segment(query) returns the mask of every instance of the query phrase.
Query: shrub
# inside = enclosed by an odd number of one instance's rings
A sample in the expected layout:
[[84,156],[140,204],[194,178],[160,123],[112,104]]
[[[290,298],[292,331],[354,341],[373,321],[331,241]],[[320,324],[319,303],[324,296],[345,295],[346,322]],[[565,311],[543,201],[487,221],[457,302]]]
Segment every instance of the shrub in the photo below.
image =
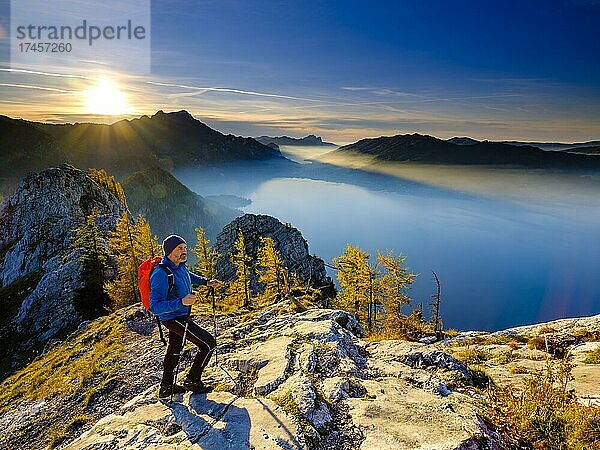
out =
[[491,358],[491,354],[487,351],[476,347],[467,346],[462,348],[456,349],[451,350],[452,356],[459,360],[468,365],[479,364],[483,363]]
[[448,329],[444,331],[444,334],[451,338],[455,337],[459,335],[460,335],[460,331],[455,329]]
[[583,361],[584,363],[589,364],[600,364],[600,345],[593,350],[588,353]]
[[562,334],[557,333],[553,334],[547,334],[535,336],[529,339],[528,346],[535,349],[544,351],[557,358],[563,358],[567,355],[569,347],[576,342],[576,338],[570,335],[563,333]]
[[578,404],[574,395],[568,388],[568,383],[572,380],[571,366],[566,360],[552,361],[548,358],[546,367],[533,373],[527,378],[521,391],[515,392],[514,388],[494,386],[488,390],[488,418],[502,434],[510,448],[529,448],[553,450],[567,450],[600,449],[600,408],[584,407]]
[[519,365],[514,365],[509,368],[510,373],[515,374],[525,374],[529,373],[529,371],[526,367]]
[[517,357],[517,356],[512,349],[508,349],[510,350],[504,351],[495,357],[493,360],[499,364],[506,364],[513,361],[518,358]]

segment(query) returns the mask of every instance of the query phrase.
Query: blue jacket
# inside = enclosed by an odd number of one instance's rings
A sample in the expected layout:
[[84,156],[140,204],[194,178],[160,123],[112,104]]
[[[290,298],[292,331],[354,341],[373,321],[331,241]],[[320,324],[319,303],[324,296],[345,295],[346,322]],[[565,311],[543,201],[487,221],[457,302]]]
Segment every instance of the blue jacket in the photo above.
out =
[[189,272],[185,263],[181,263],[177,266],[170,261],[167,257],[163,257],[161,262],[167,266],[173,274],[173,287],[167,298],[167,295],[169,286],[167,274],[163,269],[157,266],[152,272],[150,278],[150,309],[153,314],[159,317],[160,320],[168,320],[188,314],[190,307],[183,305],[182,298],[191,293],[192,289],[192,285],[202,285],[206,284],[208,280],[191,272]]

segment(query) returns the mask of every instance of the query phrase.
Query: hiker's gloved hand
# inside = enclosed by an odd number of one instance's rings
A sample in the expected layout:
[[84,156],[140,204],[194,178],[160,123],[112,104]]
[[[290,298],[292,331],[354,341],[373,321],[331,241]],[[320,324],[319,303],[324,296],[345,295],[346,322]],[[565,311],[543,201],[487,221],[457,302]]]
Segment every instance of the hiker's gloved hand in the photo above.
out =
[[219,287],[221,283],[221,281],[216,279],[212,279],[208,281],[207,284],[208,287]]
[[194,294],[189,294],[181,299],[184,306],[190,306],[196,303],[197,299],[196,295]]

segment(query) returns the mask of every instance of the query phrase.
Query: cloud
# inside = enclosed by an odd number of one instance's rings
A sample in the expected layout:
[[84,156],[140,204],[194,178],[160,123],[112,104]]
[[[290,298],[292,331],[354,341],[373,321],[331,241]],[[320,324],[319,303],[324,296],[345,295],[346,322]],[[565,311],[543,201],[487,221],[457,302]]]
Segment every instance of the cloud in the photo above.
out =
[[4,68],[0,68],[0,71],[4,72],[19,73],[35,75],[54,77],[72,78],[81,79],[92,79],[91,77],[81,76],[81,75],[58,73],[45,72],[22,69]]
[[208,92],[218,92],[258,96],[284,99],[305,101],[314,102],[323,102],[323,100],[308,98],[291,96],[278,94],[259,92],[230,88],[212,87],[202,87],[167,83],[147,81],[147,83],[159,86],[174,87],[196,90],[198,95]]
[[76,91],[72,91],[61,89],[43,86],[29,85],[22,84],[4,83],[0,83],[0,86],[9,87],[29,89],[43,90],[48,91],[55,92],[68,93],[72,94],[73,93],[79,93]]

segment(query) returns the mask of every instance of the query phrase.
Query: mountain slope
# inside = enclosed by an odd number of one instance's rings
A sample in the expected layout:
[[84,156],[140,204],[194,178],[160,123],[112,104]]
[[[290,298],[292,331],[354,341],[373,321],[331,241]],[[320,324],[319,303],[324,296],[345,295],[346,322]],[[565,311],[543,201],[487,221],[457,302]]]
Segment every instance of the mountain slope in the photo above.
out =
[[185,238],[191,247],[195,244],[196,237],[195,228],[201,225],[205,230],[208,237],[212,240],[225,224],[237,217],[241,212],[204,198],[191,191],[168,172],[159,168],[150,168],[133,174],[123,181],[122,185],[126,195],[129,207],[133,214],[141,214],[148,219],[154,233],[161,239],[170,234],[179,234]]
[[359,155],[372,157],[376,161],[391,161],[448,164],[509,165],[545,168],[559,168],[600,169],[600,158],[594,156],[570,154],[562,152],[547,152],[535,147],[527,146],[517,146],[501,143],[485,141],[467,145],[459,145],[430,136],[414,134],[364,139],[330,152],[331,156]]
[[563,150],[568,150],[572,148],[596,146],[600,145],[600,141],[588,141],[586,142],[572,143],[544,142],[532,142],[510,141],[501,141],[504,143],[517,146],[532,146],[540,148],[544,150],[554,151]]
[[471,145],[480,142],[476,140],[469,137],[454,137],[447,140],[449,142],[460,145]]
[[122,120],[111,125],[83,123],[57,125],[36,123],[35,125],[54,137],[77,166],[84,167],[92,167],[103,168],[114,174],[120,175],[154,166],[169,168],[180,166],[196,166],[226,161],[241,160],[259,160],[282,157],[279,152],[252,139],[222,134],[194,118],[186,111],[182,111],[167,113],[159,111],[151,117],[145,116],[131,120]]
[[35,172],[53,166],[68,162],[69,158],[62,150],[54,137],[43,131],[38,129],[29,122],[14,119],[0,115],[0,193],[7,195],[14,188],[21,177],[29,172]]
[[571,147],[560,151],[571,153],[583,154],[594,155],[600,155],[600,145],[589,145],[591,146]]
[[[155,325],[139,308],[129,307],[88,325],[0,387],[0,427],[7,431],[0,436],[0,448],[39,449],[51,443],[70,450],[100,448],[122,449],[149,448],[176,449],[185,447],[223,449],[261,448],[266,449],[360,449],[364,441],[371,444],[363,448],[415,449],[420,448],[475,448],[473,442],[494,444],[494,438],[482,423],[473,398],[459,392],[472,390],[475,376],[466,366],[445,353],[423,344],[392,341],[379,343],[360,340],[362,328],[351,314],[343,311],[313,308],[300,312],[290,312],[290,307],[299,305],[295,300],[288,299],[262,310],[240,316],[218,316],[219,367],[209,363],[204,380],[217,388],[210,394],[176,396],[174,404],[159,402],[156,397],[164,348],[159,342]],[[90,371],[70,372],[59,362],[65,358],[81,370],[86,361],[91,361]],[[205,328],[213,330],[212,316],[199,316],[195,318]],[[181,370],[189,366],[195,350],[184,352]],[[44,367],[59,366],[44,377]],[[41,383],[28,387],[27,378]],[[33,420],[20,420],[29,413]]]

